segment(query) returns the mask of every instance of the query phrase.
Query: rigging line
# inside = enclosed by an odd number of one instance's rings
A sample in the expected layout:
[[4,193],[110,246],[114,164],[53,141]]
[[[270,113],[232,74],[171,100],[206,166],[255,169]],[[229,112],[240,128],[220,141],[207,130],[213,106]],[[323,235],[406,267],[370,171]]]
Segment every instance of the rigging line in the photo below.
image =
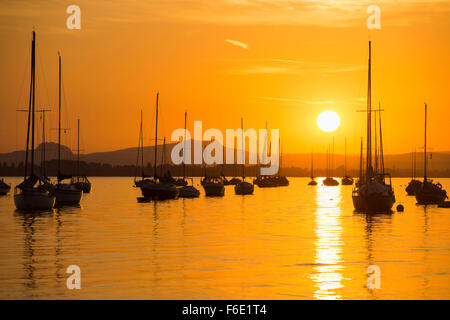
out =
[[39,71],[41,70],[42,75],[43,79],[43,83],[45,88],[45,90],[47,94],[47,100],[48,106],[50,102],[49,93],[49,92],[46,79],[45,73],[45,69],[43,68],[43,64],[42,59],[40,53],[39,46],[37,49],[39,65],[40,65],[40,70],[38,69],[38,74],[39,76]]
[[[17,110],[21,107],[20,102],[21,104],[22,93],[24,90],[24,86],[26,78],[27,71],[29,70],[30,66],[29,67],[30,58],[28,54],[26,56],[26,61],[23,74],[21,83],[17,102],[16,107]],[[18,150],[18,137],[19,133],[18,126],[18,115],[16,111],[16,124],[15,128],[16,128],[15,150]],[[31,45],[27,45],[27,52],[31,52]],[[16,162],[18,162],[19,161],[18,154],[16,156]]]

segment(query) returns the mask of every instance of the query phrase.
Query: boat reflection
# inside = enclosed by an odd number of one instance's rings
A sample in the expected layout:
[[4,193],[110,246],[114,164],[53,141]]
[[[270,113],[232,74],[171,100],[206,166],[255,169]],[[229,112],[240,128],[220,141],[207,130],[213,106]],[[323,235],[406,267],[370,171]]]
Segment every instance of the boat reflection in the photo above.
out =
[[315,213],[315,232],[316,236],[315,243],[315,272],[312,277],[314,285],[317,289],[314,294],[315,299],[339,299],[343,298],[335,290],[343,287],[342,281],[343,277],[342,272],[343,268],[342,264],[342,253],[343,247],[341,217],[342,210],[340,206],[341,202],[341,186],[335,188],[331,188],[324,186],[319,186],[316,190],[316,198],[317,210]]

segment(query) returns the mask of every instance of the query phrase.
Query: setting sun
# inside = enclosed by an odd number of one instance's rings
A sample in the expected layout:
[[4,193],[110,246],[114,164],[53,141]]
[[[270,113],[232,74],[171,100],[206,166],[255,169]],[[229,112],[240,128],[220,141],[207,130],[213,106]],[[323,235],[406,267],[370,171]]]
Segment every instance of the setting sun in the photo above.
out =
[[318,116],[317,121],[318,127],[322,130],[326,132],[330,132],[334,131],[339,127],[340,123],[340,118],[338,114],[336,112],[332,111],[324,111]]

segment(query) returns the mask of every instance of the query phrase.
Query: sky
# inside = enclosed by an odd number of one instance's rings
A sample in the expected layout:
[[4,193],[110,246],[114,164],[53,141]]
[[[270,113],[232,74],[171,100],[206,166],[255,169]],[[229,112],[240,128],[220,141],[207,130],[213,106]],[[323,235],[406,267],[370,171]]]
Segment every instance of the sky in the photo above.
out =
[[[143,108],[145,145],[153,144],[156,91],[160,93],[160,109],[159,136],[169,139],[173,130],[184,126],[184,111],[188,110],[188,129],[193,130],[193,120],[202,120],[204,129],[238,128],[242,116],[246,128],[264,128],[267,120],[269,129],[279,128],[284,153],[325,152],[334,136],[337,153],[343,153],[345,137],[349,153],[359,153],[360,139],[365,133],[365,114],[357,111],[366,108],[368,41],[372,40],[372,93],[374,107],[380,102],[383,109],[383,133],[385,153],[404,153],[423,145],[424,101],[429,105],[428,144],[434,151],[450,151],[450,77],[450,1],[436,0],[361,1],[329,0],[170,0],[161,1],[129,0],[64,1],[50,0],[0,0],[0,149],[1,153],[24,149],[26,140],[26,113],[15,110],[27,108],[29,91],[31,32],[35,28],[37,36],[37,107],[53,110],[46,115],[47,141],[56,141],[58,86],[58,51],[62,57],[63,89],[62,124],[66,129],[62,142],[72,148],[76,146],[76,120],[81,120],[81,147],[84,152],[108,151],[136,146],[138,142],[140,109]],[[329,133],[321,131],[316,124],[316,117],[324,110],[333,110],[339,114],[342,123],[337,131]],[[66,26],[67,6],[77,4],[81,10],[81,30],[69,30]],[[381,30],[369,30],[366,25],[368,5],[377,4],[381,10]],[[37,140],[41,141],[42,131],[39,124]]]

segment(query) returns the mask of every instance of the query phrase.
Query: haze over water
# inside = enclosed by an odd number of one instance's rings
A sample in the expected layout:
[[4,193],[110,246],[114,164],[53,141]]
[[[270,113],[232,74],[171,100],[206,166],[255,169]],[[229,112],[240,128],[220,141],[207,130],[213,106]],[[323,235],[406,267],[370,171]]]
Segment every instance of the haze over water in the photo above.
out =
[[[253,196],[235,196],[233,186],[227,186],[224,198],[205,198],[202,188],[200,198],[148,203],[136,203],[141,190],[132,187],[133,178],[92,178],[93,192],[84,196],[81,208],[69,207],[35,215],[16,213],[12,194],[0,198],[0,298],[53,299],[67,298],[86,299],[355,299],[450,299],[450,209],[416,206],[414,197],[407,197],[404,187],[410,179],[393,178],[397,202],[405,205],[405,212],[372,216],[354,213],[351,197],[352,186],[324,187],[309,187],[307,178],[290,178],[291,185],[285,188],[265,189],[256,188]],[[67,290],[65,269],[70,265],[78,265],[81,269],[81,290]],[[381,267],[381,289],[370,291],[366,286],[366,269],[370,264]],[[450,190],[450,179],[439,179],[445,189]],[[15,186],[21,178],[7,178]]]

